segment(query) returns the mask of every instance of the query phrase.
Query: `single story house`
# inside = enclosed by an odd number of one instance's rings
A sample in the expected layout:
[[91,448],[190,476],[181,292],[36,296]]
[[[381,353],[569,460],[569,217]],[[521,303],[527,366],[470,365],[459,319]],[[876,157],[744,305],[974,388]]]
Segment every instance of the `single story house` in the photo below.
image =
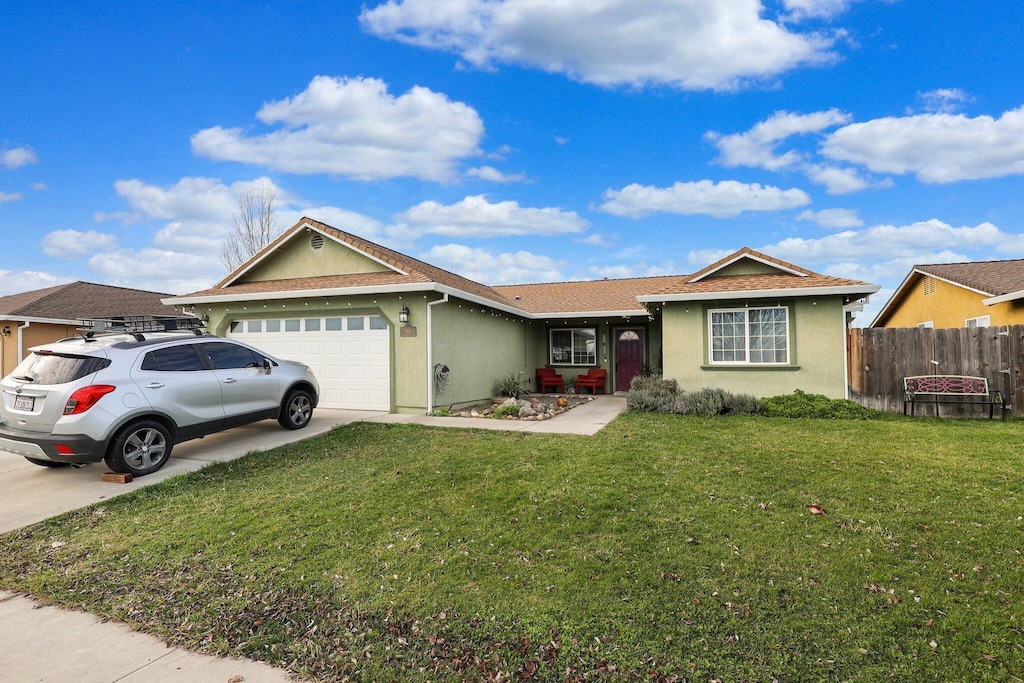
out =
[[568,381],[591,368],[605,368],[608,392],[627,390],[631,379],[649,367],[691,389],[709,386],[763,396],[791,393],[795,388],[839,398],[846,396],[846,337],[852,314],[878,286],[815,273],[749,249],[741,250],[693,274],[574,282],[487,286],[305,217],[212,288],[163,300],[171,305],[192,307],[213,333],[246,341],[276,356],[308,362],[321,383],[321,406],[418,413],[440,406],[464,404],[492,397],[496,380],[512,372],[533,381],[537,368],[553,367]]
[[915,265],[872,323],[872,327],[903,328],[908,327],[958,328],[1024,324],[1024,259],[924,265]]
[[79,281],[27,292],[0,297],[0,365],[4,377],[13,370],[31,347],[75,335],[83,319],[131,315],[181,315],[181,309],[163,304],[160,300],[170,295],[161,293]]

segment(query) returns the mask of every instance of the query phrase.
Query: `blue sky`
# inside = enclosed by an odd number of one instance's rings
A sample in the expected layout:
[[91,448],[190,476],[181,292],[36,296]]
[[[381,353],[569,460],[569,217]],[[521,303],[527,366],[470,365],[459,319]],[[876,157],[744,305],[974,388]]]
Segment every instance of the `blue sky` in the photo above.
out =
[[0,296],[79,279],[181,294],[210,286],[225,274],[219,252],[240,193],[265,183],[278,195],[280,228],[309,216],[488,284],[687,273],[745,245],[824,273],[865,280],[883,286],[858,322],[867,324],[914,263],[1024,258],[1024,9],[1017,0],[968,3],[961,0],[647,0],[458,0],[369,0],[358,2],[169,3],[165,2],[0,3]]

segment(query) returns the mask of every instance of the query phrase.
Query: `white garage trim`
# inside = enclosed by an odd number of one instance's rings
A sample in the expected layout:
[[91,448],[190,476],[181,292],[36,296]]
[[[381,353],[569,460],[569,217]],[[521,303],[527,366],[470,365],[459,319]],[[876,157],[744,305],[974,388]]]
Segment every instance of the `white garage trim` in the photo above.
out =
[[390,328],[381,316],[364,315],[359,316],[284,317],[278,318],[237,320],[230,322],[227,337],[242,341],[278,358],[303,362],[311,367],[320,385],[320,405],[329,408],[390,411]]

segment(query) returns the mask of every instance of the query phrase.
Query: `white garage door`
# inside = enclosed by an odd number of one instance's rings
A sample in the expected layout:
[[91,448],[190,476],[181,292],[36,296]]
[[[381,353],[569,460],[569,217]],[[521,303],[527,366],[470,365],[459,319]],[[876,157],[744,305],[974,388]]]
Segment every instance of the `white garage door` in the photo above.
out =
[[378,316],[347,316],[343,317],[292,318],[234,321],[230,323],[228,336],[251,345],[281,359],[295,360],[309,365],[317,377],[320,387],[320,405],[329,408],[390,411],[390,334],[386,321]]

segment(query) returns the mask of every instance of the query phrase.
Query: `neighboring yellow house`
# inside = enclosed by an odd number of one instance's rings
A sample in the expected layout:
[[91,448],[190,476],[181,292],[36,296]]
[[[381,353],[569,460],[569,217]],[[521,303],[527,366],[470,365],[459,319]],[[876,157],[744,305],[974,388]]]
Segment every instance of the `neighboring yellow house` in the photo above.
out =
[[890,328],[921,327],[948,328],[996,326],[1024,324],[1024,259],[925,265],[915,265],[870,326]]

